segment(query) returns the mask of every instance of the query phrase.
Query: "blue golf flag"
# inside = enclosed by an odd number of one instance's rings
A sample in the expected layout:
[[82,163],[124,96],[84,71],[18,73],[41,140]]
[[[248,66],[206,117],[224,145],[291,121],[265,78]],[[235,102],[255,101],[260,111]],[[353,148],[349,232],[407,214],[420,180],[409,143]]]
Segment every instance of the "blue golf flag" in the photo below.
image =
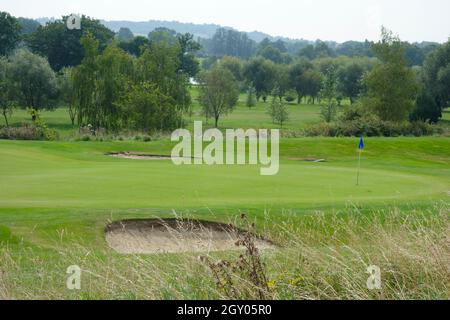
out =
[[358,148],[359,150],[363,150],[364,148],[364,141],[362,136],[360,139],[360,140]]

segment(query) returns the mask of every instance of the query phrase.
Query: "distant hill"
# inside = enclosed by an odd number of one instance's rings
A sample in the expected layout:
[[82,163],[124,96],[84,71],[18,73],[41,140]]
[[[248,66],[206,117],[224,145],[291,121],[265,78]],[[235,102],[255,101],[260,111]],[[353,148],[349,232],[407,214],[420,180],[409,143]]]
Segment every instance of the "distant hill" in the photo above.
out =
[[[219,28],[230,29],[240,31],[235,28],[213,24],[206,24],[184,23],[175,21],[152,20],[139,22],[122,20],[113,21],[101,20],[104,25],[113,31],[118,32],[120,28],[125,27],[130,29],[133,33],[135,35],[147,36],[150,32],[159,27],[163,27],[174,30],[178,33],[189,33],[193,34],[195,38],[211,39]],[[260,42],[266,38],[272,41],[280,39],[287,43],[295,44],[295,43],[304,45],[309,44],[314,44],[315,41],[303,39],[295,39],[278,36],[274,36],[258,31],[254,31],[250,32],[245,32],[249,38],[257,42]],[[57,18],[42,17],[42,18],[34,19],[43,25],[48,22],[56,20]],[[425,42],[417,43],[420,47],[425,47],[431,45],[437,45],[437,43],[423,41]],[[338,47],[339,43],[332,41],[326,41],[327,45],[334,49]],[[350,41],[356,43],[359,41]]]
[[[215,24],[203,24],[185,23],[174,21],[167,21],[153,20],[137,22],[124,20],[114,21],[100,20],[104,25],[115,32],[118,32],[120,28],[125,27],[130,29],[134,35],[148,36],[148,33],[159,27],[165,27],[174,30],[179,33],[192,33],[197,39],[198,37],[208,39],[213,37],[218,28],[223,28],[237,30],[231,27],[228,27]],[[249,38],[257,42],[261,41],[265,38],[269,38],[270,40],[279,39],[288,40],[290,39],[279,37],[274,37],[268,34],[256,31],[251,32],[246,32]],[[35,20],[44,25],[48,22],[56,20],[54,18],[43,17]]]
[[174,30],[179,33],[192,33],[195,37],[208,38],[212,38],[218,28],[222,27],[215,24],[202,24],[184,23],[173,21],[164,21],[152,20],[139,22],[125,21],[108,21],[102,20],[101,22],[107,27],[116,32],[122,27],[128,28],[136,35],[147,36],[149,32],[150,32],[159,27],[163,27]]

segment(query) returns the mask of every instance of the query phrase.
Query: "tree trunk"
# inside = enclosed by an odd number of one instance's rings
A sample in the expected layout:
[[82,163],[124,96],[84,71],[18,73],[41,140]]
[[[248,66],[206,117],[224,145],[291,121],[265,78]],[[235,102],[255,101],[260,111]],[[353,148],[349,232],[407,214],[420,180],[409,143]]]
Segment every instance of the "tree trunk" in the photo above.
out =
[[218,127],[219,116],[217,116],[219,115],[215,116],[215,128],[219,128]]
[[9,125],[6,112],[4,110],[3,115],[5,119],[6,125],[6,127],[9,127]]

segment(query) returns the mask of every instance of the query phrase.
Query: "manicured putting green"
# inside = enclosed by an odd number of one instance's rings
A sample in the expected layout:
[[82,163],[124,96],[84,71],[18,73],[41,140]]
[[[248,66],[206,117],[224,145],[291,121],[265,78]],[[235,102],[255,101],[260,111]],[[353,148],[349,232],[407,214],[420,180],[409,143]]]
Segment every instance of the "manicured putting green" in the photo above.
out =
[[[402,139],[385,140],[392,147],[398,148],[390,161],[381,155],[379,159],[369,153],[363,161],[360,187],[356,186],[356,163],[354,158],[356,139],[335,139],[340,148],[329,148],[329,161],[322,163],[309,163],[287,159],[291,156],[298,156],[305,144],[304,156],[317,155],[323,157],[332,139],[316,139],[313,146],[309,140],[296,139],[282,142],[280,173],[275,176],[260,176],[258,166],[174,166],[170,160],[150,161],[110,158],[104,155],[105,151],[132,150],[155,150],[167,155],[170,149],[170,142],[159,142],[146,144],[133,142],[121,143],[0,142],[0,207],[7,208],[171,208],[181,209],[186,208],[261,207],[282,207],[287,208],[304,207],[343,206],[347,203],[382,203],[388,201],[412,201],[445,198],[449,187],[448,145],[448,139],[417,139],[417,152],[422,152],[422,159],[426,152],[421,144],[432,143],[443,151],[440,160],[433,158],[414,163],[421,156],[408,156],[409,149],[402,145]],[[380,140],[373,139],[368,148],[380,148],[380,152],[386,152]],[[428,161],[428,168],[423,162]]]

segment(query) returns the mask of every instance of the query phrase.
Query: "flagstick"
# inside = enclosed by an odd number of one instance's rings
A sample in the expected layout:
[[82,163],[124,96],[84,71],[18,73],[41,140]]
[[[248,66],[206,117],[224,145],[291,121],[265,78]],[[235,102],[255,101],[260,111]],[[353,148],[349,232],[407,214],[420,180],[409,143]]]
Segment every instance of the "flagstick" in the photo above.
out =
[[357,178],[357,186],[359,186],[360,169],[361,165],[361,157],[362,149],[359,149],[358,165]]

